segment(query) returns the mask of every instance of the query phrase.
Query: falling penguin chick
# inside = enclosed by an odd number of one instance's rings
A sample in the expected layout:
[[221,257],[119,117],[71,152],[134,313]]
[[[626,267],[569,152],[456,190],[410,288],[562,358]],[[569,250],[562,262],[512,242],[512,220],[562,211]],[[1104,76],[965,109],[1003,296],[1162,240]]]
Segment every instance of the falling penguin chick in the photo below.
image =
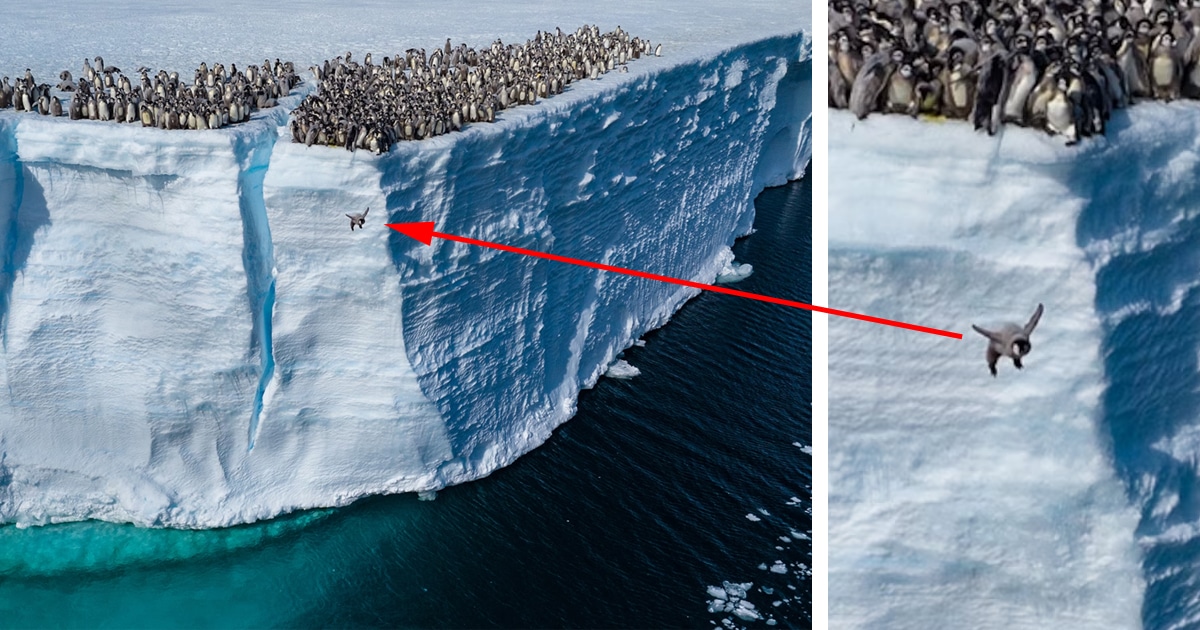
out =
[[369,206],[362,214],[346,214],[345,216],[350,217],[351,230],[354,231],[355,226],[363,229],[365,222],[365,218],[369,210]]
[[989,370],[993,376],[997,376],[996,364],[1001,355],[1011,357],[1016,368],[1020,370],[1023,366],[1021,359],[1031,351],[1031,343],[1029,337],[1037,325],[1043,312],[1043,305],[1039,303],[1034,313],[1028,322],[1022,327],[1014,323],[1007,323],[997,331],[991,331],[972,325],[973,329],[989,339],[986,355]]

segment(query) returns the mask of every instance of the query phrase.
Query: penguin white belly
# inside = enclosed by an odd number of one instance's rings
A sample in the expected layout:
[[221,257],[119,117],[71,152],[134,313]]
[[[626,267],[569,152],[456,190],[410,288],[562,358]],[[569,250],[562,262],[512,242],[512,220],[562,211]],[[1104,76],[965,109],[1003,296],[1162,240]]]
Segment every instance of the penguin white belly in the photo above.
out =
[[1152,65],[1152,79],[1155,85],[1161,87],[1167,87],[1172,83],[1175,73],[1175,67],[1172,59],[1167,56],[1157,56]]
[[959,75],[952,76],[951,92],[952,100],[957,107],[965,107],[969,105],[968,82]]
[[857,75],[857,71],[854,67],[852,58],[848,55],[844,54],[839,54],[837,60],[838,68],[842,75],[848,83],[853,83]]
[[912,85],[909,81],[903,80],[893,80],[889,82],[888,95],[889,102],[893,104],[907,106],[914,101],[913,94]]
[[1072,107],[1070,103],[1065,98],[1060,95],[1050,100],[1047,106],[1047,126],[1056,133],[1073,136],[1074,130],[1074,125]]
[[1035,80],[1032,73],[1023,73],[1020,79],[1013,85],[1004,108],[1004,114],[1007,118],[1019,120],[1023,120],[1024,116],[1024,108],[1029,96],[1035,85]]

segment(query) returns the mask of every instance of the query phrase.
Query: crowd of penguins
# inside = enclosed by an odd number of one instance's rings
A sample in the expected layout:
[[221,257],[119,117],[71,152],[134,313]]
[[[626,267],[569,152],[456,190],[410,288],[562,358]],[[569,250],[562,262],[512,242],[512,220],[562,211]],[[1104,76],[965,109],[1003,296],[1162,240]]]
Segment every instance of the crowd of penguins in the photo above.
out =
[[11,107],[20,112],[34,112],[47,116],[67,116],[73,120],[85,119],[121,123],[139,123],[143,126],[165,129],[215,129],[249,120],[252,111],[275,106],[278,98],[288,94],[300,81],[291,63],[265,60],[261,66],[251,65],[241,71],[233,63],[227,68],[219,63],[210,68],[204,63],[193,73],[192,81],[182,80],[178,73],[161,70],[152,76],[146,67],[137,68],[137,84],[117,67],[108,65],[98,55],[95,67],[85,58],[79,79],[75,82],[69,70],[61,71],[56,90],[71,95],[65,109],[61,98],[53,93],[49,84],[37,82],[29,69],[11,85],[7,76],[0,80],[0,110]]
[[[573,80],[592,79],[615,69],[627,73],[627,63],[651,52],[650,43],[618,28],[605,33],[592,24],[572,32],[538,33],[533,39],[517,45],[497,41],[479,51],[464,44],[453,47],[450,40],[429,54],[423,49],[410,49],[376,64],[369,53],[360,64],[350,54],[311,68],[319,86],[293,113],[291,134],[294,142],[385,152],[397,141],[423,139],[459,130],[468,123],[493,122],[498,111],[560,94]],[[661,43],[652,52],[661,56]]]
[[[350,53],[310,69],[318,85],[292,113],[289,125],[293,142],[386,152],[397,141],[423,139],[462,129],[468,123],[493,122],[498,111],[561,93],[572,81],[597,77],[615,69],[626,72],[626,63],[647,54],[661,55],[661,44],[651,50],[650,43],[620,29],[602,33],[598,27],[590,24],[570,33],[540,33],[522,45],[506,45],[498,40],[483,50],[447,43],[427,55],[424,49],[411,49],[375,64],[368,53],[359,64]],[[133,124],[164,129],[215,129],[248,121],[255,110],[273,107],[301,82],[292,62],[268,61],[239,70],[236,64],[200,64],[188,82],[175,72],[138,67],[136,83],[120,70],[97,57],[85,61],[77,81],[67,69],[61,72],[57,86],[37,82],[29,68],[11,84],[8,76],[0,80],[0,108],[51,116]],[[60,94],[71,94],[65,107]]]
[[829,106],[850,110],[860,119],[877,112],[971,120],[975,128],[994,134],[1003,123],[1011,123],[1064,136],[1070,145],[1089,135],[1103,134],[1112,111],[1142,99],[1170,100],[1200,98],[1200,8],[1196,0],[832,0],[829,11]]

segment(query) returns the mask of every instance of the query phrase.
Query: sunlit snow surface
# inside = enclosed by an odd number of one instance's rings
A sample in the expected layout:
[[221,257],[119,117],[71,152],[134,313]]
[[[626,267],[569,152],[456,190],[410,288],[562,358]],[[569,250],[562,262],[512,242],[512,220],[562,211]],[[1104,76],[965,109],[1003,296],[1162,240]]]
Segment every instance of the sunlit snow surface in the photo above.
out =
[[[384,222],[435,220],[439,230],[708,282],[726,265],[731,241],[751,228],[753,196],[764,186],[799,176],[809,157],[809,9],[783,13],[769,1],[695,10],[691,3],[509,4],[450,2],[343,6],[304,2],[254,7],[146,5],[118,10],[82,2],[5,7],[5,25],[20,25],[22,37],[0,39],[0,73],[15,76],[28,67],[45,82],[97,54],[127,71],[141,64],[189,73],[200,61],[248,63],[281,56],[302,68],[343,53],[391,55],[413,46],[524,41],[539,30],[593,23],[622,29],[664,45],[664,53],[530,107],[505,111],[498,122],[420,143],[403,143],[383,157],[293,144],[280,126],[299,95],[245,125],[215,132],[167,132],[124,125],[0,113],[1,334],[0,379],[0,522],[37,523],[88,518],[201,528],[250,521],[305,507],[341,505],[367,493],[433,490],[486,474],[541,443],[573,413],[576,393],[597,379],[634,340],[669,317],[694,292],[665,284],[555,265],[441,241],[427,248],[381,227]],[[372,207],[366,232],[351,232],[343,212]]]
[[[1181,140],[1165,149],[1163,129],[1182,111],[1142,105],[1115,121],[1108,137],[1073,150],[1041,134],[1009,128],[996,140],[972,132],[966,125],[929,123],[888,116],[860,121],[833,111],[830,134],[830,302],[838,308],[960,332],[961,341],[840,319],[830,321],[830,626],[842,628],[1139,628],[1145,586],[1137,540],[1140,524],[1114,468],[1110,444],[1111,394],[1126,379],[1106,366],[1106,279],[1115,252],[1155,246],[1147,241],[1172,213],[1141,198],[1148,179],[1161,191],[1195,167],[1195,129],[1171,129]],[[984,339],[969,328],[1027,319],[1040,301],[1046,308],[1022,372],[1003,359],[995,379],[986,370]],[[1146,289],[1157,280],[1148,267],[1135,284]],[[1141,371],[1157,372],[1153,358],[1140,353]],[[1148,406],[1139,413],[1156,417],[1167,410]],[[1172,292],[1165,288],[1152,291],[1168,303]]]

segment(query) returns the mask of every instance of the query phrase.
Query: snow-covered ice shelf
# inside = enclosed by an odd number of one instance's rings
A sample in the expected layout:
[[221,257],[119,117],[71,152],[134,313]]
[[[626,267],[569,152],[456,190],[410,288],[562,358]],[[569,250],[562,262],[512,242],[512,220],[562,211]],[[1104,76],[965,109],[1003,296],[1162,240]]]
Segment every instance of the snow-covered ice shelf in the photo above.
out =
[[[729,33],[698,27],[684,42],[666,32],[668,19],[634,10],[615,7],[622,26],[664,42],[665,54],[533,106],[508,111],[494,124],[470,126],[463,133],[399,145],[383,157],[292,144],[283,125],[298,96],[236,128],[190,134],[17,114],[0,114],[0,335],[0,522],[31,524],[90,518],[179,527],[211,527],[251,521],[302,508],[342,505],[366,494],[432,490],[485,475],[540,444],[574,412],[578,390],[594,383],[635,339],[665,321],[694,291],[437,241],[427,248],[382,227],[385,222],[433,220],[439,230],[710,283],[726,264],[731,241],[751,228],[753,197],[762,187],[800,176],[809,158],[810,44],[796,21],[765,35],[743,21]],[[608,28],[613,16],[542,14],[518,2],[505,22],[475,18],[475,46],[499,35],[529,37],[549,19],[572,25],[591,19]],[[323,49],[259,54],[295,58],[298,67],[363,45],[352,38]],[[416,33],[436,43],[462,34],[462,23],[440,16]],[[343,212],[372,208],[365,231],[349,231]],[[15,17],[36,31],[40,22],[21,8]],[[114,64],[137,56],[103,53]],[[177,66],[201,59],[161,59]],[[400,32],[389,46],[414,39]]]

